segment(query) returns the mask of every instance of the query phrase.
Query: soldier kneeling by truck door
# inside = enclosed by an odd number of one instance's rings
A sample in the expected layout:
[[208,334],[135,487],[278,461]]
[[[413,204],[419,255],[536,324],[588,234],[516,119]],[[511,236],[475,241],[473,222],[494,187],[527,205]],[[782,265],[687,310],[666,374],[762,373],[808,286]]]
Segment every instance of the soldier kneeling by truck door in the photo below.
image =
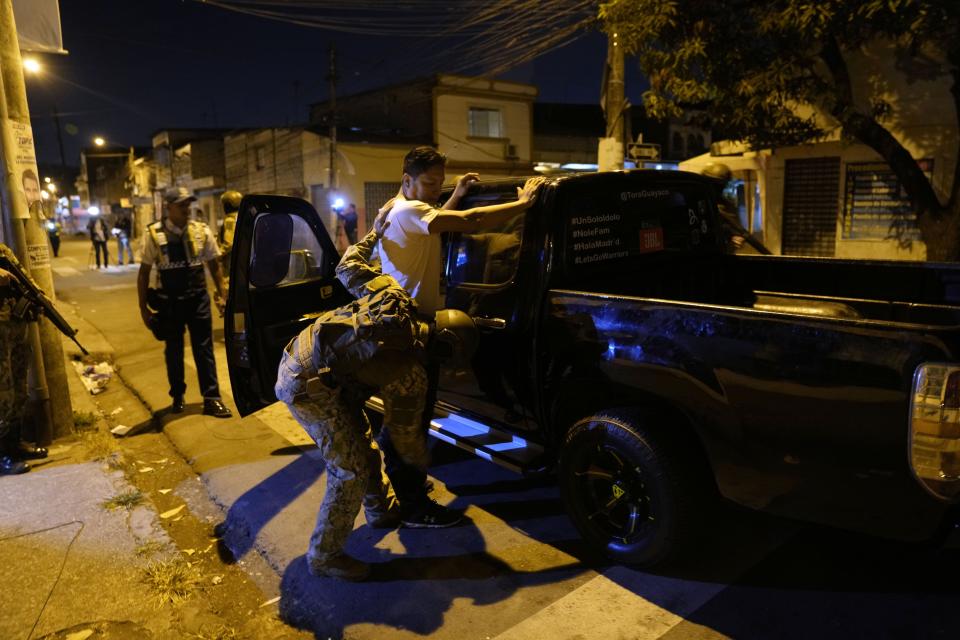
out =
[[[275,393],[317,444],[327,466],[327,488],[306,556],[310,574],[361,581],[369,575],[370,567],[342,551],[362,502],[370,526],[387,527],[399,524],[436,528],[459,523],[462,514],[433,503],[417,506],[417,513],[403,515],[404,503],[399,504],[400,518],[389,501],[389,490],[380,471],[380,458],[363,410],[364,402],[376,391],[384,401],[383,427],[403,461],[425,473],[429,458],[421,423],[428,386],[423,361],[428,349],[436,357],[467,361],[476,345],[476,330],[471,319],[460,311],[440,311],[433,325],[418,320],[415,302],[396,281],[359,260],[351,264],[357,270],[347,276],[348,289],[359,297],[355,302],[325,313],[287,345],[280,363]],[[372,231],[360,245],[375,245],[377,235]]]

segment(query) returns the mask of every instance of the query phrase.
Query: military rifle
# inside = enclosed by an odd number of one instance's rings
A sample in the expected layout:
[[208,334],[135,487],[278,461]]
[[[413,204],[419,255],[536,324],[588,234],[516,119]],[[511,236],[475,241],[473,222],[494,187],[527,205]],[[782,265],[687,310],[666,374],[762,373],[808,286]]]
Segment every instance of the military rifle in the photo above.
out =
[[0,243],[0,265],[14,276],[16,280],[11,287],[17,300],[12,309],[12,315],[18,319],[25,320],[34,320],[41,314],[47,317],[56,328],[76,344],[84,355],[89,355],[88,351],[83,347],[76,337],[77,332],[59,312],[52,302],[26,273],[19,262],[8,248]]

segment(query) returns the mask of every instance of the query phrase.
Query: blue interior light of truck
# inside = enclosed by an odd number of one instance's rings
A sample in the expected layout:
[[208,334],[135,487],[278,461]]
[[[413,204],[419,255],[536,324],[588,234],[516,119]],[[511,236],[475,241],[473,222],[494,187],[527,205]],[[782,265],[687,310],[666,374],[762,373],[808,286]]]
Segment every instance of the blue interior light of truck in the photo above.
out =
[[449,417],[433,419],[433,422],[436,423],[448,432],[460,437],[467,437],[487,434],[490,430],[489,427],[481,423],[470,420],[461,416],[447,416]]
[[511,441],[487,445],[484,447],[492,451],[504,451],[527,448],[527,443],[524,439],[513,437]]

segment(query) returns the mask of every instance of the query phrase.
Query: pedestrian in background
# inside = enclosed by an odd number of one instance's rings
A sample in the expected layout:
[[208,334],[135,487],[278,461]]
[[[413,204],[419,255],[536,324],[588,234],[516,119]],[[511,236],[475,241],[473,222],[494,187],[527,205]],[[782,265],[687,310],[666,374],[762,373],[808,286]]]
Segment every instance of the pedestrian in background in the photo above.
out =
[[222,194],[220,198],[224,216],[218,231],[218,243],[221,254],[220,260],[225,281],[229,284],[230,258],[240,205],[243,197],[239,191],[229,190]]
[[358,215],[355,203],[351,203],[346,211],[342,212],[338,210],[336,212],[342,223],[344,232],[349,245],[357,244],[357,235]]
[[62,224],[55,218],[47,221],[45,224],[54,257],[58,256],[59,249],[61,241]]
[[108,263],[107,240],[110,233],[104,220],[100,217],[99,213],[90,213],[91,217],[87,225],[87,227],[96,257],[96,265],[99,270],[101,267],[101,253],[103,268],[109,267]]
[[184,409],[184,329],[189,330],[192,350],[203,399],[203,414],[225,419],[233,415],[221,400],[213,349],[212,320],[204,266],[209,270],[215,287],[215,302],[221,318],[224,310],[224,286],[218,258],[220,254],[212,232],[205,223],[190,219],[190,205],[195,199],[186,188],[170,187],[164,191],[164,214],[161,220],[148,225],[137,283],[140,312],[144,324],[159,339],[165,341],[165,361],[172,400],[171,413],[181,413]]
[[126,251],[128,259],[128,264],[133,264],[134,260],[133,253],[130,244],[130,238],[132,234],[132,224],[129,216],[125,214],[119,214],[114,224],[113,233],[116,237],[118,248],[118,264],[122,266],[124,263],[124,251]]

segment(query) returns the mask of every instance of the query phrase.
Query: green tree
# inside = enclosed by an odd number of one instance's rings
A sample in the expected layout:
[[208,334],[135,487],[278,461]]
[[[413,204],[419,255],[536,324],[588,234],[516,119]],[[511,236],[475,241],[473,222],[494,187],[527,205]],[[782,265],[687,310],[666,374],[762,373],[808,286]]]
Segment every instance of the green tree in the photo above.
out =
[[[689,106],[703,109],[710,125],[725,137],[744,140],[754,148],[768,148],[814,141],[827,135],[824,114],[841,127],[843,137],[866,144],[886,160],[911,198],[920,232],[931,260],[960,260],[960,162],[956,162],[949,192],[940,198],[928,178],[891,129],[897,118],[897,104],[891,101],[883,82],[877,82],[866,92],[854,91],[849,64],[852,56],[881,49],[893,56],[898,69],[914,80],[942,78],[960,118],[960,3],[956,0],[650,0],[610,0],[601,4],[600,15],[608,31],[617,32],[626,51],[636,54],[651,86],[644,96],[646,110],[654,117],[676,116]],[[895,225],[894,234],[901,239],[902,226]]]

